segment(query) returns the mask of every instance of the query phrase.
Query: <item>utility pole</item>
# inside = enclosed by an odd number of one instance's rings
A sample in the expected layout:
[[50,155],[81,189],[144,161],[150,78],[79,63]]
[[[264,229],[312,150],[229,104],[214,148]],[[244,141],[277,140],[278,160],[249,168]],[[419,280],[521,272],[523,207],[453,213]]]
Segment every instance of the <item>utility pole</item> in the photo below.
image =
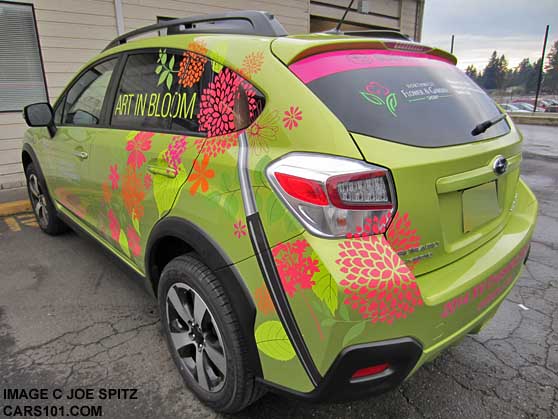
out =
[[547,42],[548,35],[549,31],[549,26],[551,25],[546,25],[546,29],[545,34],[543,45],[541,60],[541,67],[540,65],[538,80],[535,101],[534,108],[533,112],[536,112],[537,108],[538,100],[541,86],[543,71],[545,57],[545,53]]
[[455,36],[456,35],[452,34],[451,41],[451,49],[450,51],[453,55],[454,45],[454,40]]

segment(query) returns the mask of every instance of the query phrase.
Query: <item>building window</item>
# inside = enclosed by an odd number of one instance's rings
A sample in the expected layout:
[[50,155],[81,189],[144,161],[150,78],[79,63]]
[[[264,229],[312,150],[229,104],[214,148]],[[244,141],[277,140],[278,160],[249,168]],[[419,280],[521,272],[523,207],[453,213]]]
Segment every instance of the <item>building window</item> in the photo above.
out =
[[0,2],[0,38],[1,42],[0,53],[0,112],[20,111],[28,104],[47,101],[46,86],[35,20],[34,11],[32,5]]

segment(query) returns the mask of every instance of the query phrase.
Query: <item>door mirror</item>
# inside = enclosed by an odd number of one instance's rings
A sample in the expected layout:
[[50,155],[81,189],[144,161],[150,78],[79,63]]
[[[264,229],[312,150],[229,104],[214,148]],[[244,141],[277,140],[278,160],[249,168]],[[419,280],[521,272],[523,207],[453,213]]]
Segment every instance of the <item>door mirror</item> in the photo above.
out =
[[28,126],[33,127],[47,127],[51,136],[55,136],[56,130],[54,123],[54,113],[52,108],[50,104],[46,102],[42,103],[37,103],[29,105],[24,108],[24,118]]

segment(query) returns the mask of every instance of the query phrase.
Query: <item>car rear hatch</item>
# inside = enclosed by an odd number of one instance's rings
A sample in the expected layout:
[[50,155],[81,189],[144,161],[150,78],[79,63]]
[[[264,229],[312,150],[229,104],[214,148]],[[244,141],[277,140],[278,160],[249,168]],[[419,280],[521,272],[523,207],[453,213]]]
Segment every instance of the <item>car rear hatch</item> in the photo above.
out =
[[[482,122],[499,117],[501,113],[490,98],[460,70],[455,67],[455,59],[447,53],[417,44],[404,42],[355,40],[342,39],[325,45],[312,39],[305,49],[303,39],[274,41],[273,50],[289,67],[328,107],[346,126],[366,161],[390,169],[395,182],[399,228],[389,228],[394,237],[388,237],[402,257],[413,266],[417,275],[437,269],[471,252],[492,238],[505,226],[513,203],[519,174],[521,138],[509,119],[499,121],[481,133],[473,134],[473,129]],[[404,240],[412,236],[418,236],[418,240]]]

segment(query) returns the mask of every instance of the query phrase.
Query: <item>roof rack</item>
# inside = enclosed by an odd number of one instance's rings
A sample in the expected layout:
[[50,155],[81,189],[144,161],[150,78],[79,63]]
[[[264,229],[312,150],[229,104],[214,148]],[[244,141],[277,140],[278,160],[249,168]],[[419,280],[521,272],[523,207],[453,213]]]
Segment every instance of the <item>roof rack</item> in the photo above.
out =
[[413,41],[410,37],[397,31],[393,30],[362,30],[344,31],[340,31],[330,30],[325,32],[326,34],[341,35],[354,36],[369,37],[389,39],[395,39],[409,41]]
[[238,11],[189,17],[170,20],[151,25],[134,30],[117,37],[106,46],[104,50],[126,43],[131,38],[151,32],[167,29],[167,35],[197,33],[240,34],[275,37],[285,36],[288,34],[284,28],[275,17],[272,13],[261,11]]

